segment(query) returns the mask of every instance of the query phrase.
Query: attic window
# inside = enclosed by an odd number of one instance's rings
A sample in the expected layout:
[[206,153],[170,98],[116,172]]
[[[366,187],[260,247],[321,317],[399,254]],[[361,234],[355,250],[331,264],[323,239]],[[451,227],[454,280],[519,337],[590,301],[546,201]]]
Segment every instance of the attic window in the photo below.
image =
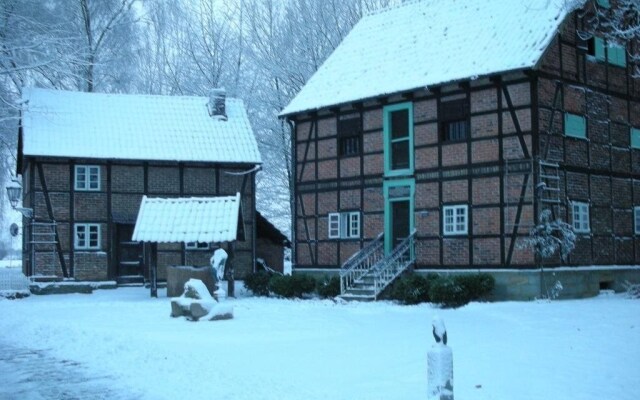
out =
[[78,165],[75,168],[75,190],[82,191],[100,191],[100,166]]
[[466,139],[469,135],[469,104],[466,98],[464,99],[454,100],[441,102],[440,107],[440,116],[441,136],[443,141],[461,141]]
[[339,117],[338,124],[339,155],[343,157],[360,155],[361,151],[361,126],[359,114],[348,114]]

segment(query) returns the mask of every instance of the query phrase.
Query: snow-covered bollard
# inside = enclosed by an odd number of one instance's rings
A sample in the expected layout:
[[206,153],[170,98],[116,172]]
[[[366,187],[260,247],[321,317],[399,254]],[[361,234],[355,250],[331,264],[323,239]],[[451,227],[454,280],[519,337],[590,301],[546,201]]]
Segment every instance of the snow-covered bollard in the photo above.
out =
[[453,360],[451,348],[447,346],[447,334],[444,322],[440,317],[436,316],[432,319],[433,333],[436,342],[428,352],[428,400],[454,400],[453,389]]

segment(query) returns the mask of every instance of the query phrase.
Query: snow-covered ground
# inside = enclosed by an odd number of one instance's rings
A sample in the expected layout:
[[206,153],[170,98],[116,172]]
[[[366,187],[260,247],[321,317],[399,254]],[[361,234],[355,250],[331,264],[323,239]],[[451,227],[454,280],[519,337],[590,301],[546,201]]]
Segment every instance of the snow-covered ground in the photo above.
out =
[[[430,323],[436,313],[445,320],[454,357],[455,396],[457,400],[636,399],[640,365],[640,302],[618,295],[582,300],[530,302],[474,303],[457,310],[439,310],[430,305],[402,306],[387,302],[342,304],[327,300],[292,301],[245,296],[228,301],[236,308],[233,321],[197,322],[169,318],[170,304],[166,297],[152,299],[143,287],[96,291],[90,295],[65,295],[33,296],[20,300],[0,300],[0,348],[29,350],[53,359],[80,365],[85,377],[99,379],[99,389],[106,382],[124,398],[159,399],[277,399],[281,400],[318,399],[426,399],[427,375],[426,354],[433,341]],[[10,393],[11,377],[0,376],[0,395]]]

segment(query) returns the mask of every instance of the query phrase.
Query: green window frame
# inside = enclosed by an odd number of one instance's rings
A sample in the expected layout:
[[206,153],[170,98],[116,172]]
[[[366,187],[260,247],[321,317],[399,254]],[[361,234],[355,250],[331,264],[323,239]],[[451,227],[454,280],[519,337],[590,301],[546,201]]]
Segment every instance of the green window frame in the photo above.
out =
[[640,149],[640,129],[636,128],[630,128],[630,140],[631,148],[638,149]]
[[395,176],[412,175],[414,171],[414,149],[413,102],[406,102],[383,107],[383,126],[384,148],[384,168],[385,176]]
[[586,122],[585,117],[580,115],[569,113],[565,113],[564,118],[564,133],[566,136],[584,139],[586,139]]

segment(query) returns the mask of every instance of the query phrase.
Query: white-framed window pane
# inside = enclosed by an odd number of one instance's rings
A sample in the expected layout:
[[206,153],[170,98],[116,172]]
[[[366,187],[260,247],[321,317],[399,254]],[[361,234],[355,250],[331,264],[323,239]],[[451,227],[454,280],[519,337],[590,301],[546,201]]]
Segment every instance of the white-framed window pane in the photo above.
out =
[[349,228],[349,237],[354,238],[358,238],[360,235],[360,213],[358,212],[352,212],[348,215],[350,215]]
[[75,166],[75,190],[100,190],[100,166],[84,166]]
[[75,224],[74,227],[74,248],[82,250],[96,250],[100,249],[100,224]]
[[86,246],[86,226],[84,225],[76,225],[75,228],[76,232],[75,233],[76,243],[75,247],[78,248],[85,248]]
[[590,231],[589,216],[589,207],[587,203],[577,202],[572,202],[572,223],[573,227],[576,232],[586,233]]
[[99,247],[99,226],[95,225],[90,225],[89,228],[89,247],[91,248],[95,248]]
[[466,234],[467,232],[468,217],[467,216],[467,205],[459,205],[457,206],[447,206],[443,207],[443,231],[445,235],[450,234]]
[[76,186],[75,184],[76,189],[85,189],[86,187],[87,180],[86,175],[86,168],[82,166],[76,166],[76,174],[75,178]]
[[340,236],[340,214],[338,213],[329,213],[328,218],[328,231],[329,238],[339,238]]

